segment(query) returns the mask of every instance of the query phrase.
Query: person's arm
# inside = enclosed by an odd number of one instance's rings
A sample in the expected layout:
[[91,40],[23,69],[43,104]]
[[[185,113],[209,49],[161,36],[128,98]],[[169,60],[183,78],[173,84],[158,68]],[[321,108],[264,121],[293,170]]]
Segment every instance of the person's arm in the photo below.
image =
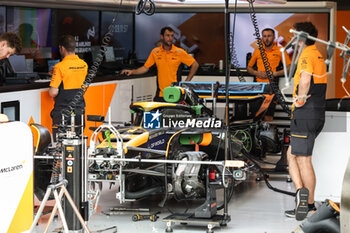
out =
[[266,79],[267,78],[266,73],[267,72],[255,70],[253,67],[257,62],[258,57],[260,57],[260,51],[257,49],[256,48],[248,64],[247,65],[247,72],[252,75],[258,77],[262,79]]
[[262,71],[258,71],[254,69],[252,68],[254,67],[247,66],[247,72],[252,75],[253,75],[262,79],[267,79],[267,77],[266,72]]
[[127,76],[134,75],[138,75],[142,74],[147,73],[149,69],[147,67],[143,66],[136,69],[130,70],[122,70],[121,75],[126,74]]
[[198,62],[196,61],[194,61],[191,66],[190,72],[189,73],[185,81],[191,81],[199,66]]
[[54,87],[50,87],[49,90],[49,94],[52,98],[53,99],[58,95],[59,89]]
[[143,74],[147,72],[148,72],[149,68],[155,64],[154,54],[153,49],[148,58],[143,66],[136,69],[130,70],[124,69],[126,70],[122,70],[121,75],[126,74],[127,76],[134,75],[138,75]]
[[257,72],[254,68],[253,70],[253,67],[247,66],[247,72],[252,75],[255,76],[257,76]]
[[59,89],[58,89],[63,79],[63,76],[60,67],[59,63],[55,65],[53,69],[53,73],[51,79],[51,81],[49,85],[49,94],[52,99],[55,100],[55,98],[58,94],[59,93]]
[[301,74],[301,75],[298,87],[298,94],[295,98],[295,106],[297,107],[301,107],[305,104],[306,100],[311,96],[306,94],[309,92],[311,80],[311,74],[307,72],[303,71]]

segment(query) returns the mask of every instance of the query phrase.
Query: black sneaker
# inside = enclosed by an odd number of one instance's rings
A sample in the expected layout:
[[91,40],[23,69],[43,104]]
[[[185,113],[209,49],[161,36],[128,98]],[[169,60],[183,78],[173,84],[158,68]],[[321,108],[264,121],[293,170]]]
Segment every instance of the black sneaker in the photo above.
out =
[[[285,211],[285,216],[292,218],[295,218],[296,217],[295,210],[294,208],[293,210],[289,210]],[[313,208],[308,208],[308,212],[307,217],[311,217],[310,216],[317,211],[316,207],[311,207]]]
[[295,218],[295,209],[291,210],[289,210],[285,211],[285,216],[292,218]]
[[303,187],[304,188],[299,189],[296,194],[296,201],[295,216],[296,220],[300,221],[304,219],[307,215],[309,210],[308,205],[309,190],[308,189]]

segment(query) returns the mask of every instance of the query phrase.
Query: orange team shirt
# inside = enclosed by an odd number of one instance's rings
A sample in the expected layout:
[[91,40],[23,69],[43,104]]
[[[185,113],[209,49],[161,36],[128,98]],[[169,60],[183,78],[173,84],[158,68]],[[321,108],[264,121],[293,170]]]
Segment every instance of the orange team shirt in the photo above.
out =
[[297,93],[297,89],[300,81],[301,75],[302,72],[306,72],[312,75],[314,85],[315,84],[326,84],[327,82],[327,72],[325,63],[324,59],[321,54],[317,49],[315,45],[310,45],[304,49],[300,56],[294,78],[294,86],[293,97],[295,97]]
[[50,88],[51,87],[59,88],[60,85],[63,81],[63,86],[64,90],[75,89],[79,89],[85,80],[86,74],[87,76],[88,65],[81,59],[76,55],[66,55],[63,60],[55,65],[52,77],[50,84]]
[[299,88],[299,84],[301,77],[302,72],[305,72],[311,74],[311,81],[309,90],[307,95],[310,95],[304,106],[299,108],[295,108],[294,103],[292,109],[292,119],[324,119],[325,115],[326,98],[327,78],[327,71],[326,67],[325,60],[321,54],[317,49],[315,45],[310,45],[303,50],[299,58],[296,71],[294,77],[294,87],[293,96],[295,97],[298,93]]
[[[280,62],[282,62],[282,54],[280,50],[281,47],[278,47],[275,43],[274,46],[269,50],[265,50],[266,52],[267,57],[271,67],[272,71],[275,72],[277,67],[279,66]],[[249,67],[253,67],[256,62],[257,66],[257,70],[260,71],[265,71],[265,68],[261,57],[260,50],[256,48],[248,64]],[[291,63],[290,59],[287,53],[285,51],[285,57],[287,65],[290,65]],[[258,77],[256,77],[257,82],[269,82],[269,80],[267,79],[262,79]]]
[[147,68],[149,68],[155,64],[156,64],[158,72],[158,84],[160,91],[159,96],[162,97],[164,88],[170,86],[172,82],[177,82],[177,73],[179,65],[182,63],[186,64],[187,66],[191,66],[195,60],[195,59],[182,49],[172,45],[172,49],[168,52],[164,50],[162,46],[154,48],[151,52],[147,60],[144,65]]

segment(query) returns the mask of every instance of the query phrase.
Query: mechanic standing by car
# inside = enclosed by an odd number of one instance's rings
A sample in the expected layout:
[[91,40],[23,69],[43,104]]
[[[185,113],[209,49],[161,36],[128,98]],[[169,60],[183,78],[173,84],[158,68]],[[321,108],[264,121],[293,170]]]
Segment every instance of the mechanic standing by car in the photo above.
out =
[[[73,36],[69,35],[63,35],[59,40],[59,51],[64,60],[58,63],[54,66],[53,73],[50,84],[49,92],[50,96],[55,100],[54,108],[51,112],[52,123],[53,139],[56,140],[57,126],[58,125],[62,124],[62,110],[67,108],[73,99],[80,89],[84,81],[87,74],[88,68],[87,63],[80,59],[75,53],[76,42]],[[76,106],[75,113],[76,114],[75,121],[76,125],[81,125],[81,114],[84,114],[85,104],[83,96],[79,101]],[[69,123],[71,118],[67,119]]]
[[[276,82],[275,78],[284,75],[284,70],[282,69],[276,70],[282,63],[282,54],[279,47],[275,44],[275,31],[270,28],[266,28],[262,30],[262,40],[265,51],[273,73],[271,74]],[[270,83],[266,73],[265,68],[261,54],[259,48],[255,49],[251,58],[247,66],[247,71],[252,75],[256,76],[256,82],[263,82]],[[264,117],[264,121],[272,121],[275,109],[275,103],[273,99]],[[288,71],[291,63],[289,56],[285,53],[287,67]],[[257,70],[253,69],[256,63]]]
[[[314,195],[316,179],[312,163],[312,153],[315,139],[321,131],[324,125],[325,119],[325,110],[326,102],[325,98],[327,85],[327,79],[325,59],[318,50],[315,45],[313,40],[307,39],[304,47],[297,64],[297,68],[294,77],[294,86],[292,114],[290,130],[291,132],[291,139],[287,154],[289,165],[289,172],[296,189],[296,206],[294,210],[285,211],[286,216],[290,217],[294,217],[298,220],[303,220],[307,215],[309,211],[315,210],[314,199]],[[294,28],[298,31],[303,31],[316,38],[318,35],[318,31],[314,25],[310,22],[302,22],[294,24]]]
[[122,70],[121,74],[126,74],[126,76],[143,74],[148,72],[149,68],[156,64],[158,72],[157,77],[157,90],[153,101],[163,101],[163,90],[174,82],[178,82],[181,81],[181,73],[178,77],[178,70],[181,64],[183,63],[191,68],[189,73],[185,81],[191,81],[199,66],[195,59],[182,49],[177,47],[173,45],[174,35],[174,30],[170,27],[165,27],[161,29],[161,39],[162,45],[153,49],[150,54],[147,60],[143,66],[137,69],[129,70]]

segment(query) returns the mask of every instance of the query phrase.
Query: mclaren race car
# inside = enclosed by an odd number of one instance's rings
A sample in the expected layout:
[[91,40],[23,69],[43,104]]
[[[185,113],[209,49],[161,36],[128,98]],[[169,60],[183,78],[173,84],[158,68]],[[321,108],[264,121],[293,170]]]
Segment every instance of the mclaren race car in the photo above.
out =
[[[164,98],[166,102],[143,102],[131,104],[130,108],[135,115],[134,124],[130,126],[119,127],[115,130],[107,126],[97,129],[91,139],[90,144],[89,155],[94,158],[89,166],[89,177],[92,182],[107,180],[120,182],[121,189],[117,196],[121,200],[133,200],[156,194],[164,194],[165,198],[173,197],[178,200],[193,200],[206,197],[208,184],[215,181],[222,185],[233,185],[234,179],[240,180],[245,178],[245,164],[240,154],[243,145],[237,140],[229,140],[229,156],[225,160],[225,139],[224,123],[213,116],[212,111],[199,102],[199,98],[191,89],[175,86],[164,89]],[[237,161],[241,162],[235,168],[228,169],[224,164],[224,160]],[[121,164],[117,158],[135,159],[140,161]],[[97,133],[103,133],[102,142],[98,142]],[[124,149],[118,152],[118,143],[122,143]],[[216,161],[223,161],[221,166]]]

